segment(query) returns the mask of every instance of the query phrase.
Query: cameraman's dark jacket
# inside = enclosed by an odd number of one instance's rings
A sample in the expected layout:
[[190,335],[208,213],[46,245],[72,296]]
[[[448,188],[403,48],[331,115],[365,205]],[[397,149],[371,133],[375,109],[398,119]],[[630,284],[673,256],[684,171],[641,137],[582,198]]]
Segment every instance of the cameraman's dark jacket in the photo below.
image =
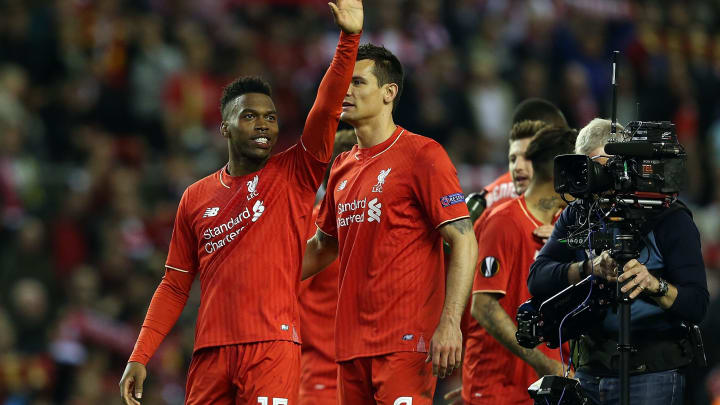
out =
[[[677,288],[678,294],[674,303],[669,309],[663,310],[650,298],[634,300],[631,307],[631,335],[633,344],[646,350],[669,352],[676,349],[683,353],[689,347],[686,340],[682,340],[683,347],[670,347],[663,345],[669,341],[678,342],[687,336],[680,322],[699,323],[705,315],[709,299],[704,262],[702,258],[699,233],[689,213],[683,210],[675,210],[658,221],[645,239],[644,246],[637,260],[645,265],[653,275],[661,277]],[[577,208],[572,203],[564,211],[556,223],[552,234],[531,267],[527,284],[532,296],[549,297],[568,286],[567,274],[570,263],[588,259],[585,249],[573,249],[560,241],[568,236],[568,226],[576,223]],[[590,368],[601,374],[613,368],[616,360],[615,343],[619,324],[617,314],[609,309],[604,319],[588,332],[588,337],[581,340],[581,350],[584,346],[586,353],[581,353],[580,367],[590,363]],[[680,360],[658,359],[656,364],[651,364],[654,360],[637,358],[635,372],[654,371],[659,368],[673,367]],[[636,357],[652,357],[638,349]],[[633,369],[633,360],[631,354],[631,369]]]

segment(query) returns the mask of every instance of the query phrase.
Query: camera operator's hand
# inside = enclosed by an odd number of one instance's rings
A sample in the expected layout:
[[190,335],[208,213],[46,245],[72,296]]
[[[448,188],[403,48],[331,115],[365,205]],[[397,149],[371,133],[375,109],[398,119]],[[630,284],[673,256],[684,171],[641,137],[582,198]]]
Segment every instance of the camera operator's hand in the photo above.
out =
[[[614,259],[613,260],[608,251],[603,251],[600,255],[596,256],[592,261],[592,274],[596,276],[604,279],[608,281],[613,282],[617,280],[617,264]],[[589,263],[585,265],[591,265]]]
[[630,300],[635,298],[644,291],[655,292],[659,291],[659,280],[650,274],[647,268],[636,260],[632,259],[623,267],[623,272],[617,280],[621,283],[627,281],[627,282],[621,289],[622,293],[630,292],[629,296]]

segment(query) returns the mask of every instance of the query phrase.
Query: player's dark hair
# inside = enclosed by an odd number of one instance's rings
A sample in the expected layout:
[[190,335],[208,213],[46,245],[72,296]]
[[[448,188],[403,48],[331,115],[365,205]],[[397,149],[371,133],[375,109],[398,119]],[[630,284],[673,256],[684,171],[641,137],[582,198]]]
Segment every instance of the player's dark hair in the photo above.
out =
[[533,181],[542,182],[552,181],[553,175],[554,158],[559,155],[573,153],[577,133],[574,129],[553,127],[546,127],[538,132],[531,140],[525,152],[525,158],[531,162],[533,167]]
[[527,120],[515,123],[511,128],[510,133],[510,142],[517,140],[529,138],[533,137],[537,133],[542,129],[548,126],[545,122],[537,120]]
[[238,78],[224,88],[220,102],[220,109],[224,120],[226,115],[225,107],[238,97],[248,93],[257,93],[264,94],[270,97],[272,96],[271,86],[268,82],[261,78],[256,76],[243,76]]
[[393,110],[396,108],[403,90],[403,84],[404,74],[402,65],[396,56],[384,47],[368,43],[359,46],[356,61],[369,59],[374,62],[373,73],[377,79],[378,86],[390,83],[395,83],[398,88],[397,94],[393,101]]
[[530,120],[537,120],[542,121],[549,125],[556,127],[569,127],[566,120],[560,109],[550,102],[546,100],[538,98],[530,98],[521,102],[516,108],[513,114],[512,121],[513,124],[523,121]]

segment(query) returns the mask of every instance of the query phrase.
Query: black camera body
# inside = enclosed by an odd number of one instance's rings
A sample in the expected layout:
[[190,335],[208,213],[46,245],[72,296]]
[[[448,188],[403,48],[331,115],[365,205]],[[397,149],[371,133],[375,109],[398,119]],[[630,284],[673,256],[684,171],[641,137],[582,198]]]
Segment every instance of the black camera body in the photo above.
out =
[[610,142],[605,145],[605,152],[612,155],[606,164],[602,165],[585,155],[563,155],[555,157],[554,174],[556,193],[569,194],[577,198],[588,198],[594,194],[608,193],[625,194],[632,194],[639,197],[677,194],[681,189],[685,179],[686,155],[683,147],[678,141],[674,124],[667,121],[655,122],[634,121],[628,124],[628,128],[619,134],[619,138]]
[[[562,195],[569,194],[577,199],[569,203],[576,212],[576,223],[568,226],[568,235],[562,242],[574,249],[592,250],[596,254],[608,250],[616,261],[625,262],[638,256],[645,236],[659,219],[680,205],[675,203],[685,177],[686,154],[676,135],[674,125],[668,121],[656,122],[630,122],[617,141],[606,143],[605,150],[610,155],[605,166],[584,155],[560,155],[554,160],[555,190]],[[553,348],[592,329],[610,305],[615,305],[619,300],[615,288],[602,281],[589,277],[551,297],[533,297],[518,309],[517,318],[518,324],[517,341],[524,347],[532,348],[543,342]]]

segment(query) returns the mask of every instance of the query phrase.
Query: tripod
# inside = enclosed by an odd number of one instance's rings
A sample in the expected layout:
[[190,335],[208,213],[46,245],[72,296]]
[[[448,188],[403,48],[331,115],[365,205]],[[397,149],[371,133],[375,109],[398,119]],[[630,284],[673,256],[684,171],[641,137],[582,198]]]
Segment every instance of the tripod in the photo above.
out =
[[[619,321],[618,344],[617,346],[620,357],[619,377],[620,383],[620,405],[629,405],[629,360],[632,349],[630,338],[631,304],[629,297],[629,293],[621,293],[622,284],[616,283],[616,295],[618,302]],[[625,229],[614,237],[614,247],[611,252],[611,257],[617,262],[618,268],[618,276],[621,275],[625,264],[631,260],[639,256],[638,245],[637,240],[640,238],[632,232],[626,232],[630,229]]]

